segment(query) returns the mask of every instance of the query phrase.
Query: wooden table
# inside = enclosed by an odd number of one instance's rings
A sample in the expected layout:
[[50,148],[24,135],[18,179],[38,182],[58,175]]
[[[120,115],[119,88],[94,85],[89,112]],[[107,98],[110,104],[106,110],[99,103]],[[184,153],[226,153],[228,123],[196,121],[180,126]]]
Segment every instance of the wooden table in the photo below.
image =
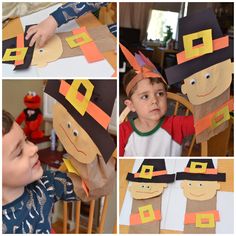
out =
[[[136,159],[120,159],[119,162],[119,170],[120,168],[119,177],[119,206],[119,211],[120,213],[123,205],[123,203],[128,185],[128,181],[126,181],[126,176],[128,172],[132,172],[133,167],[135,160]],[[234,173],[233,169],[234,167],[234,163],[233,159],[219,159],[218,162],[218,171],[221,172],[226,172],[227,174],[227,181],[221,183],[221,191],[232,192],[234,192]],[[181,234],[184,233],[180,231],[168,230],[160,230],[161,235],[162,234]],[[119,232],[122,234],[127,234],[129,229],[129,227],[125,225],[119,225]]]

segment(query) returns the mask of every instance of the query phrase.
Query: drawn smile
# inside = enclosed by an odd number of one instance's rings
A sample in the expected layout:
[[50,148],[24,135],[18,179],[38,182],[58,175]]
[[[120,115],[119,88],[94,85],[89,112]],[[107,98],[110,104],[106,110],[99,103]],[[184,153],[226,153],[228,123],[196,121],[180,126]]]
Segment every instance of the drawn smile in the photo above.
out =
[[74,147],[77,151],[78,152],[83,154],[83,155],[87,156],[86,153],[85,153],[77,148],[76,146],[72,141],[66,131],[60,123],[59,125],[69,140]]
[[159,193],[160,191],[146,192],[140,191],[136,191],[136,193],[143,193],[148,194]]
[[208,95],[212,93],[216,88],[215,86],[211,91],[205,94],[195,95],[198,97],[203,97]]

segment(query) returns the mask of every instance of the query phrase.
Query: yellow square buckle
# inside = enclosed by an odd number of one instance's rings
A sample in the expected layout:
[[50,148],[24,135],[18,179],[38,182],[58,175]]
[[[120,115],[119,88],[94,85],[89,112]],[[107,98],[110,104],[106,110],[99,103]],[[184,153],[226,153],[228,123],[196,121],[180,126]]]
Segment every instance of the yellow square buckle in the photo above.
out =
[[201,228],[214,228],[215,226],[214,214],[210,214],[212,213],[208,214],[196,214],[196,227]]
[[191,162],[190,167],[190,173],[205,173],[207,168],[207,163],[199,162]]
[[212,121],[212,127],[215,128],[217,127],[226,121],[230,119],[230,116],[228,106],[226,106],[220,110],[213,116]]
[[[213,52],[212,35],[212,30],[210,29],[205,30],[201,31],[186,35],[183,36],[183,40],[185,52],[185,56],[187,59],[201,56],[205,54]],[[200,47],[193,46],[193,41],[197,39],[202,39],[203,43]]]
[[155,216],[152,205],[150,204],[142,207],[137,208],[139,209],[139,213],[141,220],[142,223],[147,223],[155,220]]
[[[4,57],[3,55],[2,61],[20,61],[24,60],[25,57],[28,49],[28,47],[23,47],[25,48],[8,48],[5,52]],[[13,55],[11,54],[15,53],[15,55]],[[17,54],[18,53],[20,54]]]
[[90,36],[85,32],[83,32],[78,34],[65,38],[65,39],[71,48],[75,48],[76,47],[81,46],[92,41],[92,37],[91,39]]
[[143,165],[139,176],[140,178],[151,179],[152,179],[153,172],[154,166],[150,165]]

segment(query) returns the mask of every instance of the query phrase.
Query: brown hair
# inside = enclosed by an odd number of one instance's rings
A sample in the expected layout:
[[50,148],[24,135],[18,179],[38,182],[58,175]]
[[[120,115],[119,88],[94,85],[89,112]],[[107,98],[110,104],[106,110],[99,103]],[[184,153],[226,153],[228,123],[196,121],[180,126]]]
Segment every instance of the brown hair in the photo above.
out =
[[[127,72],[124,76],[123,81],[123,85],[125,92],[126,90],[126,89],[129,83],[137,74],[132,68],[131,70]],[[167,92],[167,86],[163,81],[162,79],[158,77],[154,78],[148,77],[150,78],[148,78],[151,84],[153,85],[155,83],[162,83],[164,86],[164,88]],[[127,94],[128,99],[130,99],[133,94],[137,88],[137,87],[138,82],[130,91],[129,94]]]
[[13,116],[8,112],[4,110],[2,110],[2,136],[3,136],[8,133],[9,133],[12,127],[15,120]]

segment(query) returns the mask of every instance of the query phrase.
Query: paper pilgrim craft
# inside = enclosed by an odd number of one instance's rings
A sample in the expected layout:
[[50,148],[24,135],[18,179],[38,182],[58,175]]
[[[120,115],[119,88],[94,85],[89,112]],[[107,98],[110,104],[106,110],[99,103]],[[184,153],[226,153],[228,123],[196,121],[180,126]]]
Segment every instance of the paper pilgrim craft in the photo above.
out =
[[114,184],[115,170],[115,161],[112,155],[115,150],[116,146],[112,138],[107,130],[116,96],[116,84],[115,80],[75,80],[71,81],[63,80],[49,80],[44,91],[58,101],[53,108],[53,127],[61,142],[69,155],[65,161],[65,165],[72,178],[76,179],[79,184],[76,186],[77,194],[84,200],[90,200],[110,193]]
[[233,110],[233,99],[230,99],[230,92],[229,88],[232,80],[233,66],[230,59],[233,55],[232,44],[228,36],[223,36],[214,13],[211,9],[207,9],[180,19],[179,22],[179,51],[177,58],[178,65],[168,68],[165,71],[169,85],[182,81],[184,82],[181,87],[183,94],[187,94],[189,100],[193,105],[196,136],[197,143],[208,140],[213,136],[221,132],[228,127],[228,121],[230,118],[229,112]]
[[175,174],[167,174],[165,163],[164,159],[145,159],[141,165],[137,173],[128,173],[126,179],[132,183],[129,190],[133,199],[132,208],[131,212],[130,219],[129,233],[159,233],[160,229],[161,213],[161,196],[168,183],[174,182]]
[[134,55],[125,47],[121,44],[120,43],[120,47],[124,55],[129,63],[133,69],[137,74],[133,79],[129,81],[125,93],[126,91],[127,96],[128,96],[132,88],[141,80],[149,78],[160,78],[162,79],[164,83],[166,83],[162,76],[158,71],[153,63],[139,51],[139,53]]
[[[35,47],[28,47],[29,40],[25,42],[25,44],[22,43],[23,34],[13,38],[3,41],[3,63],[15,63],[16,66],[14,70],[21,69],[26,69],[31,65],[41,67],[47,66],[46,65],[51,62],[63,58],[84,55],[88,62],[91,63],[105,59],[102,53],[108,51],[116,49],[116,44],[110,32],[106,26],[99,26],[97,27],[88,29],[85,27],[75,29],[71,32],[57,33],[48,41],[44,47],[40,48],[36,42]],[[18,65],[21,60],[21,67],[17,66]],[[16,52],[13,56],[13,52]],[[24,31],[27,32],[27,29]]]
[[186,211],[184,219],[184,233],[190,233],[188,234],[197,233],[201,234],[215,233],[216,222],[220,220],[220,212],[216,208],[216,200],[217,202],[216,194],[220,187],[220,182],[226,182],[226,177],[225,173],[218,173],[217,169],[215,168],[212,159],[190,159],[187,166],[183,172],[178,172],[176,176],[176,180],[184,180],[181,184],[183,191],[184,195],[187,199]]

